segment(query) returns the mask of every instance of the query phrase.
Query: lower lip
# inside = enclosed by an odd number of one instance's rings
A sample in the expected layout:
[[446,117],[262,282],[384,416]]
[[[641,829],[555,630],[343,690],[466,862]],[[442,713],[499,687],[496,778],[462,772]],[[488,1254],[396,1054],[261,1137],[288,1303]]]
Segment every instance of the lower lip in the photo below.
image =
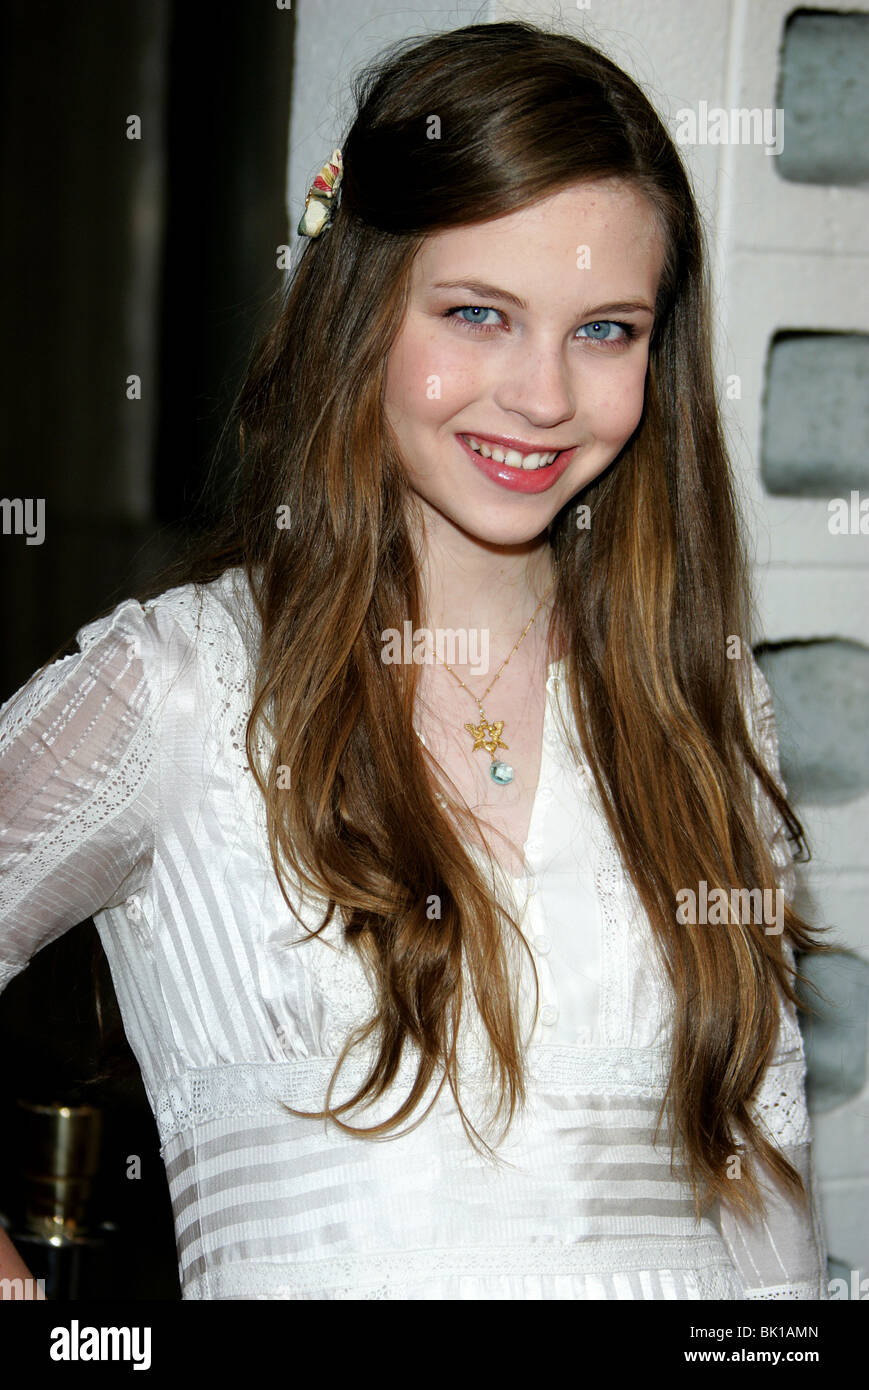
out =
[[457,435],[458,442],[480,471],[486,476],[506,489],[521,493],[532,494],[542,493],[552,487],[563,474],[574,456],[578,447],[564,451],[549,465],[538,469],[526,470],[487,458],[473,450],[461,436]]

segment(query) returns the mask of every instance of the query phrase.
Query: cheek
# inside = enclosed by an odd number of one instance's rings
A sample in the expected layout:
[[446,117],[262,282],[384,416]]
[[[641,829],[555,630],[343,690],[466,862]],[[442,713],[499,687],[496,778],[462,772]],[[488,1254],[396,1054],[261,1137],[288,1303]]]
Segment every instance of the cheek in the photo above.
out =
[[608,442],[624,442],[630,437],[640,420],[643,410],[646,373],[645,365],[627,368],[615,378],[601,384],[590,404],[590,422],[597,437]]
[[436,421],[451,411],[454,402],[460,402],[474,384],[475,376],[473,359],[459,342],[452,343],[446,333],[409,330],[393,346],[387,367],[385,388],[386,400],[392,410],[421,421]]

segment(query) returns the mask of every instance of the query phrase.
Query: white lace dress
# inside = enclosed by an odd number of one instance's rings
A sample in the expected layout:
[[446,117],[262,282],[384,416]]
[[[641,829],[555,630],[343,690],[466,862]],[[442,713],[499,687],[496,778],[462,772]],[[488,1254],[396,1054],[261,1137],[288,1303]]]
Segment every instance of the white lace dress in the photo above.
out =
[[[812,1171],[801,1037],[792,1008],[784,1006],[777,1050],[755,1098],[756,1113],[804,1176],[813,1200],[805,1206],[773,1187],[765,1221],[749,1223],[718,1209],[697,1222],[679,1159],[671,1170],[666,1127],[653,1144],[654,1121],[668,1066],[666,989],[638,906],[591,793],[590,779],[563,751],[555,711],[564,667],[550,668],[542,765],[526,851],[530,875],[492,888],[514,892],[541,983],[540,1011],[535,1019],[529,964],[520,967],[529,1081],[529,1104],[515,1118],[494,1164],[470,1147],[447,1086],[424,1123],[396,1138],[364,1141],[324,1121],[294,1118],[279,1105],[319,1109],[346,1032],[370,1015],[373,997],[364,971],[333,922],[319,940],[306,939],[281,896],[268,855],[264,807],[247,764],[243,745],[256,633],[244,574],[233,569],[199,595],[191,585],[177,588],[142,606],[131,599],[78,633],[80,651],[57,662],[0,708],[0,989],[62,931],[93,915],[108,958],[125,1026],[156,1120],[172,1198],[181,1283],[185,1299],[813,1299],[826,1297],[824,1252]],[[463,1041],[464,1104],[475,1124],[488,1114],[473,1026]],[[770,766],[778,768],[769,694],[756,670],[756,740]],[[392,1094],[351,1119],[366,1125],[393,1113],[415,1070],[409,1056]],[[345,1064],[333,1098],[348,1099],[367,1071],[363,1053]],[[298,894],[297,907],[310,927],[318,926],[323,904]],[[785,876],[788,854],[771,817],[768,829]]]

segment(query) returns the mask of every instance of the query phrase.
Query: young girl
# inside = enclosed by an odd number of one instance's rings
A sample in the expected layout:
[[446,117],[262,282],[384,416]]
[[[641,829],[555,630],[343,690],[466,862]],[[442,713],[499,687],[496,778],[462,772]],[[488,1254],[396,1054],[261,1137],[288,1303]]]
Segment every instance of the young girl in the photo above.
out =
[[770,695],[749,653],[744,563],[714,395],[699,218],[676,149],[646,98],[625,74],[585,43],[520,22],[474,26],[401,45],[358,83],[356,121],[312,188],[300,231],[307,236],[279,318],[260,347],[238,400],[241,466],[225,521],[180,573],[80,630],[79,651],[45,667],[0,710],[3,795],[0,985],[65,929],[93,914],[157,1123],[171,1191],[184,1298],[619,1299],[824,1298],[825,1285],[793,984],[794,950],[823,950],[793,910],[789,842],[802,834],[780,785]]

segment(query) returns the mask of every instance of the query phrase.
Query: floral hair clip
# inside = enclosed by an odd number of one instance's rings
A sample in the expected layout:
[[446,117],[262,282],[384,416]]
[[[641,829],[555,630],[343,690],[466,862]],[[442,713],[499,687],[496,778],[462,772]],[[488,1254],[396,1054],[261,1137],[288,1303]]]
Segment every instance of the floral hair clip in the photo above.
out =
[[312,183],[306,198],[305,210],[297,229],[299,235],[317,238],[330,222],[335,205],[334,199],[339,189],[343,173],[342,151],[335,149],[329,161],[322,168]]

